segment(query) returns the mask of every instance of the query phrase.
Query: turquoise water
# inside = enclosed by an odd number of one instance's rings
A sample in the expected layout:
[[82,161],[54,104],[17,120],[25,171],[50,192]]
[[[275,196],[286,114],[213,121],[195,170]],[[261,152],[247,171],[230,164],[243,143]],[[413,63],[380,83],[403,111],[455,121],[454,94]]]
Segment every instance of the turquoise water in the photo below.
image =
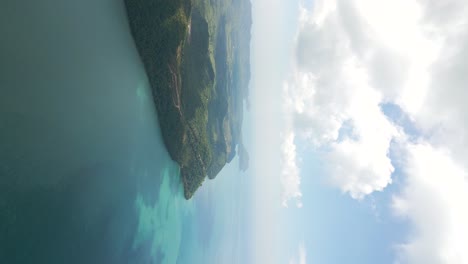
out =
[[247,263],[250,257],[249,232],[249,178],[239,173],[236,160],[224,169],[216,180],[206,182],[191,201],[186,201],[183,197],[178,166],[169,157],[162,141],[154,106],[146,75],[130,35],[122,2],[110,0],[95,1],[49,0],[14,0],[0,3],[0,98],[0,263]]

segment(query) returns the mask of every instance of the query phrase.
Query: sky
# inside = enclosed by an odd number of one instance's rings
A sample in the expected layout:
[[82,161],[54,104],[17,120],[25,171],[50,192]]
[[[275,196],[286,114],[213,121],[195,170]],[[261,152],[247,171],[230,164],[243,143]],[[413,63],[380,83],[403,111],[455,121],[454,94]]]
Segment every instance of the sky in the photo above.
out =
[[352,1],[340,0],[252,0],[253,16],[251,51],[251,86],[253,130],[253,167],[255,194],[253,210],[254,263],[395,263],[468,264],[468,107],[464,100],[468,95],[468,16],[468,2],[461,0],[395,0],[391,1],[361,0]]

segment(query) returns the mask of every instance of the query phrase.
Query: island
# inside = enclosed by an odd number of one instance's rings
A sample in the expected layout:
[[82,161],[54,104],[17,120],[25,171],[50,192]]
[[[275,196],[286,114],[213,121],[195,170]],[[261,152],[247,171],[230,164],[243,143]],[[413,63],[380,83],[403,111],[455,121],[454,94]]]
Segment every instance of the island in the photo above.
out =
[[137,48],[146,70],[152,91],[164,142],[171,158],[179,164],[185,199],[190,199],[206,178],[214,179],[225,165],[233,160],[235,156],[239,155],[239,167],[243,172],[248,168],[249,156],[242,139],[242,127],[244,106],[249,106],[250,57],[250,43],[252,19],[250,0],[124,0],[131,31]]

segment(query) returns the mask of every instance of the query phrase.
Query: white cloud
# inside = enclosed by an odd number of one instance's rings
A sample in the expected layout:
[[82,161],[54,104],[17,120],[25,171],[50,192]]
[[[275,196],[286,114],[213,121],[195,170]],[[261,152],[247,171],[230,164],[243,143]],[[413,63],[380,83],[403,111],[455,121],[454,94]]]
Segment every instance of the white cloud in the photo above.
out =
[[287,207],[289,199],[296,199],[296,207],[302,207],[302,203],[300,199],[302,195],[300,188],[300,181],[299,170],[297,166],[296,155],[296,147],[294,143],[294,137],[295,139],[294,133],[290,132],[285,135],[281,148],[283,158],[282,163],[281,182],[284,189],[283,192],[283,206]]
[[289,262],[289,264],[306,264],[306,251],[303,243],[302,242],[299,246],[297,256],[292,257]]
[[[312,11],[301,9],[294,57],[296,61],[289,80],[283,85],[286,92],[285,102],[288,118],[287,133],[295,135],[296,141],[305,142],[312,148],[318,148],[325,153],[322,158],[327,168],[327,175],[333,185],[359,200],[372,192],[384,190],[391,183],[396,161],[390,160],[389,153],[393,141],[403,152],[399,154],[404,161],[400,165],[405,177],[401,193],[393,198],[393,207],[396,213],[411,222],[414,231],[407,237],[407,242],[398,246],[398,263],[468,263],[468,173],[468,105],[465,101],[468,95],[468,2],[463,0],[413,0],[376,1],[372,0],[346,1],[316,0]],[[409,144],[402,129],[388,119],[379,106],[388,102],[398,105],[415,125],[421,134]]]
[[457,263],[461,264],[468,263],[468,207],[466,203],[468,199],[468,180],[465,168],[453,160],[447,150],[437,149],[427,144],[407,145],[407,160],[405,165],[406,183],[402,193],[393,198],[393,207],[398,216],[408,218],[413,225],[414,230],[407,243],[398,246],[400,263],[452,264]]
[[[404,59],[393,56],[394,52],[382,46],[372,34],[365,34],[372,29],[365,27],[365,21],[359,18],[358,10],[348,2],[318,2],[312,12],[302,10],[295,54],[297,63],[290,80],[285,85],[287,110],[289,110],[292,133],[315,146],[327,146],[330,150],[324,159],[331,177],[331,183],[358,199],[375,191],[383,190],[391,181],[391,174],[394,169],[388,156],[390,144],[393,138],[399,136],[399,129],[392,124],[381,111],[379,106],[390,88],[378,89],[374,84],[397,85],[405,78],[404,67],[399,66]],[[351,127],[349,133],[342,133],[346,123]],[[375,71],[374,67],[388,71]],[[387,62],[386,58],[397,58]]]

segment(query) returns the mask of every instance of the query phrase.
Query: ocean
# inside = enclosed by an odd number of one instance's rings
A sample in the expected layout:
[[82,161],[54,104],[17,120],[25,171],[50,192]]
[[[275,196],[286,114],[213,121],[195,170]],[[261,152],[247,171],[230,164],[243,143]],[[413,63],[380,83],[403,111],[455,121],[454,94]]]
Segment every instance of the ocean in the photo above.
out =
[[250,203],[251,192],[249,175],[239,172],[236,159],[224,169],[214,181],[207,180],[191,200],[184,200],[178,165],[170,159],[162,141],[158,120],[146,74],[130,34],[123,2],[115,0],[41,0],[0,1],[0,263],[248,263],[250,258]]

